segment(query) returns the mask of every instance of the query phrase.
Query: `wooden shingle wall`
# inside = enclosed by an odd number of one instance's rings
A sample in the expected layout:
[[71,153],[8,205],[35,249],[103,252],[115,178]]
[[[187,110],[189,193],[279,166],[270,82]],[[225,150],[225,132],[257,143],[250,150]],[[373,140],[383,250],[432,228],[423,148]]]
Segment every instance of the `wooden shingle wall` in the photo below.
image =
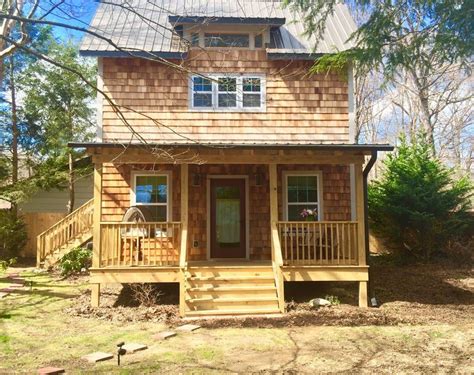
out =
[[[348,82],[337,74],[309,76],[307,72],[313,62],[306,61],[268,61],[264,51],[256,50],[209,51],[193,50],[185,62],[173,61],[182,65],[182,72],[160,63],[137,58],[103,58],[104,90],[117,105],[131,127],[149,142],[198,140],[203,141],[228,141],[239,142],[260,141],[273,143],[300,142],[347,143],[349,139],[348,104]],[[209,73],[262,73],[266,75],[266,112],[206,112],[190,110],[188,87],[190,72]],[[103,116],[103,141],[129,142],[131,131],[104,99]]]
[[164,165],[136,164],[132,165],[128,164],[119,165],[108,163],[103,165],[102,190],[102,221],[122,221],[123,215],[130,206],[132,182],[131,177],[132,171],[155,171],[159,174],[159,171],[172,171],[172,220],[176,221],[180,220],[180,166]]
[[[250,165],[246,164],[218,165],[209,164],[200,166],[194,165],[189,166],[189,181],[188,254],[188,260],[207,260],[207,218],[208,202],[207,181],[208,175],[243,175],[248,176],[249,185],[249,253],[251,259],[259,260],[270,259],[271,255],[270,232],[269,178],[267,165]],[[158,171],[172,171],[172,209],[174,221],[180,221],[180,167],[169,165],[126,164],[122,165],[105,164],[103,172],[102,215],[102,221],[121,221],[124,213],[130,205],[131,172],[151,170]],[[278,165],[279,219],[283,219],[282,208],[283,184],[282,171],[322,171],[323,189],[324,220],[350,220],[351,214],[350,189],[349,167],[342,165]],[[195,187],[192,183],[193,177],[196,173],[200,175],[200,185]],[[260,174],[260,182],[257,186],[256,174]],[[197,246],[193,245],[197,240]]]

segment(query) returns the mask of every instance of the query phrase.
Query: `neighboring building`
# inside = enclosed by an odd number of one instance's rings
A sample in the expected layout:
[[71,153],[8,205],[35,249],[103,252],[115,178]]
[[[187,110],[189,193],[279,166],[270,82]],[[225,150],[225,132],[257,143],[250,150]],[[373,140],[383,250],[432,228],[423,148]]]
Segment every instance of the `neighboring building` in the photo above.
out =
[[[82,55],[97,57],[99,68],[98,85],[112,101],[99,97],[99,119],[96,142],[71,146],[85,148],[94,161],[94,255],[91,276],[93,306],[99,304],[100,285],[112,282],[180,282],[180,314],[187,316],[284,312],[284,281],[353,281],[359,283],[359,305],[367,306],[368,267],[366,261],[364,181],[378,150],[392,150],[389,145],[354,145],[354,108],[352,71],[309,75],[315,56],[349,48],[346,41],[355,28],[346,6],[339,4],[328,20],[327,28],[315,54],[310,51],[315,42],[303,36],[302,17],[282,8],[279,1],[160,1],[138,0],[131,3],[134,10],[101,2],[90,28],[105,39],[86,35],[81,48]],[[147,222],[124,223],[124,214],[132,206],[140,207]],[[301,214],[306,209],[315,210],[315,215],[304,219]],[[40,261],[50,253],[51,249],[40,254]],[[364,168],[366,156],[372,160]]]

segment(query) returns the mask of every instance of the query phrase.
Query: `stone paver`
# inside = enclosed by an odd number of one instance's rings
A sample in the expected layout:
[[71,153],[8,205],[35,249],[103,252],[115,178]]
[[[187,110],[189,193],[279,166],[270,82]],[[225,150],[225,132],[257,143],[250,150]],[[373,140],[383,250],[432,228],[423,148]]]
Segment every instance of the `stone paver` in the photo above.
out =
[[143,344],[131,343],[130,344],[126,344],[121,348],[125,349],[126,353],[129,354],[135,353],[135,352],[147,349],[149,347]]
[[84,356],[80,358],[91,363],[94,363],[111,359],[115,356],[114,355],[109,353],[100,352],[96,352]]
[[61,374],[65,373],[65,369],[62,368],[50,367],[39,368],[38,373],[40,375],[52,375]]
[[202,327],[198,326],[200,325],[186,324],[185,325],[177,327],[176,330],[176,331],[185,332],[192,332]]
[[9,295],[11,293],[7,292],[4,292],[0,290],[0,299],[1,299]]
[[165,340],[169,338],[173,337],[177,335],[177,333],[173,331],[164,331],[162,332],[161,332],[152,336],[153,339],[158,340]]

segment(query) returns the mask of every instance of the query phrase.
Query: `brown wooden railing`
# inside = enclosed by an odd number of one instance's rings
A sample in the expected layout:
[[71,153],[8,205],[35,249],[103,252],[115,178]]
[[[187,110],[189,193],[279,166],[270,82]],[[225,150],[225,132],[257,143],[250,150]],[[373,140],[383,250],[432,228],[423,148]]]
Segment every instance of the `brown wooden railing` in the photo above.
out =
[[142,266],[178,266],[180,261],[181,222],[148,222],[130,223],[102,222],[100,225],[100,267],[105,267],[112,266],[119,267]]
[[283,263],[287,265],[358,265],[358,243],[357,222],[347,221],[301,222],[293,222],[285,221],[283,222],[278,222],[278,232],[282,249]]
[[93,221],[93,198],[87,202],[46,230],[37,236],[37,260],[38,266],[46,257],[84,234],[92,231]]

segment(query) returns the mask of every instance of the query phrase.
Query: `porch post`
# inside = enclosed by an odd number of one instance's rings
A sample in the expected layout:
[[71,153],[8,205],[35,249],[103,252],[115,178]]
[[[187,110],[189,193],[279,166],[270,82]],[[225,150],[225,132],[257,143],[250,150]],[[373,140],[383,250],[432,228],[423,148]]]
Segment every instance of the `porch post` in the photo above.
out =
[[[356,209],[357,228],[358,242],[357,240],[358,260],[358,266],[366,266],[367,264],[365,245],[365,210],[364,199],[363,164],[355,164],[354,168],[355,180]],[[368,307],[368,294],[367,281],[359,281],[359,307]]]
[[179,260],[180,274],[180,299],[179,308],[181,317],[185,316],[185,299],[186,287],[185,283],[186,279],[185,276],[187,261],[187,244],[188,222],[188,200],[189,202],[188,193],[188,164],[181,164],[180,170],[181,178],[180,185],[181,197],[180,216],[181,226],[180,255]]
[[[100,268],[101,248],[101,234],[100,230],[102,199],[102,163],[94,163],[94,200],[93,223],[93,251],[92,268]],[[98,307],[100,303],[100,284],[91,284],[91,305],[94,307]]]

